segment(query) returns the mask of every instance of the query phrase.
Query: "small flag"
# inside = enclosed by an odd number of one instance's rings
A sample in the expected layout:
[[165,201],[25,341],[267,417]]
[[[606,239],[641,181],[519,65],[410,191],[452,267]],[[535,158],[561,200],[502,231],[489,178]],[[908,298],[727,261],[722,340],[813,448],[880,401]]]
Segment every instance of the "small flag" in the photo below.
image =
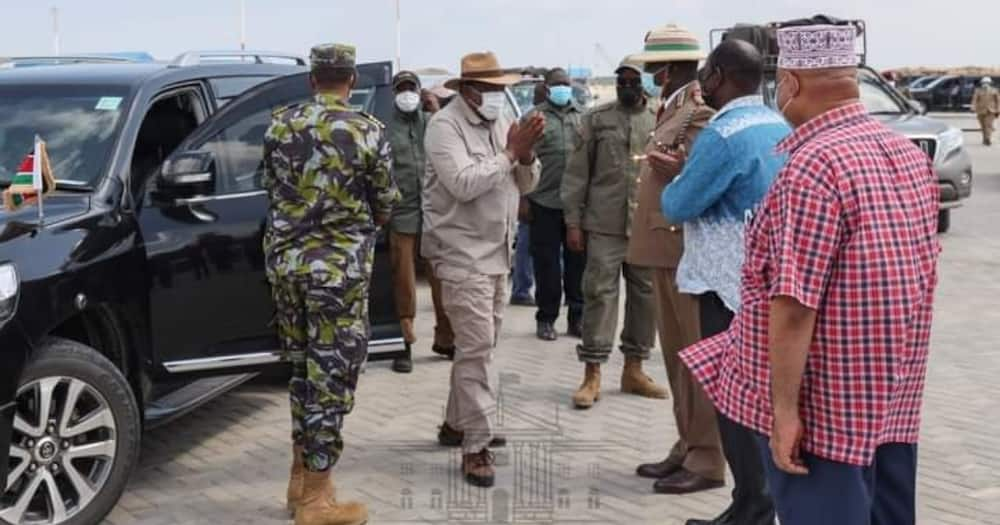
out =
[[53,190],[55,186],[55,181],[53,177],[45,143],[37,136],[32,153],[28,154],[18,167],[9,187],[3,193],[3,205],[6,210],[12,211],[28,204],[40,203],[41,197]]

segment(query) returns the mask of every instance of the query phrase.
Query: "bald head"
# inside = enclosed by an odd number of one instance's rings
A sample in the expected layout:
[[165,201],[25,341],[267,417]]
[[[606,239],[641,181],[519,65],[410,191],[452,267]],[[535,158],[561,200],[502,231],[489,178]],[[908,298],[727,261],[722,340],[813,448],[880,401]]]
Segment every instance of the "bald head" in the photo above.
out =
[[758,94],[763,76],[763,58],[757,49],[751,44],[745,41],[736,39],[727,39],[715,48],[709,56],[699,76],[705,100],[711,106],[718,110],[734,99],[750,95]]

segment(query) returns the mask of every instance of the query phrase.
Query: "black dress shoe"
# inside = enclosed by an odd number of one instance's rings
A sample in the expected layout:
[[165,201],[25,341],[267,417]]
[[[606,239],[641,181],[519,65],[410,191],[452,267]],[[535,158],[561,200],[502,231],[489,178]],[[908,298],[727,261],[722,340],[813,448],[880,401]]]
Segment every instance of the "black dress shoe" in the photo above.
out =
[[670,494],[677,495],[694,493],[702,491],[716,489],[724,486],[723,480],[714,480],[702,477],[683,468],[676,471],[672,474],[655,482],[653,488],[655,493],[662,494]]
[[[461,447],[464,440],[464,432],[452,428],[447,423],[443,423],[439,430],[438,439],[440,445],[447,447]],[[489,448],[501,448],[507,446],[507,441],[505,437],[500,435],[495,435],[489,444]]]
[[413,369],[413,365],[412,358],[408,357],[401,357],[395,359],[392,364],[392,371],[399,373],[411,373]]
[[441,346],[436,344],[432,346],[432,352],[453,361],[455,353],[455,346],[447,347]]
[[658,480],[669,476],[682,468],[682,463],[669,458],[657,463],[642,464],[637,469],[637,475],[641,477]]
[[733,516],[731,507],[725,510],[722,514],[715,518],[710,520],[694,519],[690,519],[685,522],[685,525],[735,525],[736,522]]
[[553,323],[545,322],[538,322],[537,325],[536,334],[539,339],[545,341],[555,341],[559,338]]

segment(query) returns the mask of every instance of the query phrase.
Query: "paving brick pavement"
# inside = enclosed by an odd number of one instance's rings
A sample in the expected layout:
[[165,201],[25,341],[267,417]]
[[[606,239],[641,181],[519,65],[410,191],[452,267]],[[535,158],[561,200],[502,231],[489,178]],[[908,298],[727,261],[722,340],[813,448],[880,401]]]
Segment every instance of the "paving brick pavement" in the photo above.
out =
[[[385,363],[371,363],[361,380],[356,411],[346,420],[347,450],[335,474],[342,496],[368,502],[374,524],[443,523],[639,523],[678,524],[691,517],[711,517],[727,504],[728,488],[682,497],[653,495],[650,482],[633,476],[637,463],[661,459],[675,435],[667,401],[650,401],[617,393],[621,356],[615,354],[603,377],[604,397],[594,409],[583,413],[569,408],[569,398],[582,373],[573,353],[574,340],[565,337],[555,343],[542,343],[533,338],[533,309],[510,307],[497,360],[503,375],[503,400],[497,416],[512,445],[499,453],[498,483],[493,490],[468,489],[457,475],[458,453],[435,447],[436,428],[442,419],[449,365],[429,352],[431,312],[426,289],[422,290],[416,363],[413,375],[394,375]],[[998,346],[1000,274],[1000,154],[973,145],[977,169],[976,193],[967,206],[954,212],[952,233],[945,236],[930,371],[927,385],[919,483],[920,523],[952,525],[1000,523],[1000,351]],[[167,426],[146,433],[140,465],[107,524],[286,524],[283,497],[289,460],[287,396],[279,379],[256,380]],[[665,381],[662,360],[657,354],[646,368],[661,383]]]

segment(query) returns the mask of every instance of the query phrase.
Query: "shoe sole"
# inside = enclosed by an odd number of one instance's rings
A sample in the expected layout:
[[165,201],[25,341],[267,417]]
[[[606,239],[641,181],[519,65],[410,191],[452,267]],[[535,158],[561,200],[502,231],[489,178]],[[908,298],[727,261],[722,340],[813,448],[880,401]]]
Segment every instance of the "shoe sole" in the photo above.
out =
[[651,395],[634,390],[630,390],[622,388],[621,393],[629,395],[634,395],[645,398],[650,399],[669,399],[669,395],[664,395],[661,397],[657,395]]
[[586,410],[592,408],[600,399],[600,395],[596,395],[592,403],[588,404],[580,404],[574,401],[574,407],[579,410]]
[[716,490],[725,486],[724,482],[718,482],[720,483],[708,485],[694,489],[688,490],[658,490],[654,487],[653,493],[665,495],[683,495],[696,493],[711,490]]
[[[488,443],[487,447],[492,449],[497,448],[505,448],[508,444],[506,440],[504,440],[501,442],[496,442],[495,440]],[[461,442],[456,443],[452,442],[442,442],[439,438],[438,442],[440,446],[448,448],[457,448],[462,446]]]
[[465,477],[466,482],[474,486],[482,488],[492,488],[495,484],[495,478],[481,478],[477,476],[466,474]]

